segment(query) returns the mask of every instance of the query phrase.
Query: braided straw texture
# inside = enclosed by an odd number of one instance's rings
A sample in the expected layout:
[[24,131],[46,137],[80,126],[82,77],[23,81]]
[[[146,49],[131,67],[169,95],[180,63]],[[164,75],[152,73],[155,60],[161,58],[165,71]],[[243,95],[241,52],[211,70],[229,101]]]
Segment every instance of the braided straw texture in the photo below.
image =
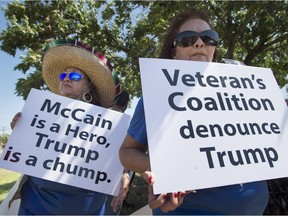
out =
[[80,69],[87,74],[95,86],[100,97],[100,101],[103,107],[109,108],[113,103],[115,95],[115,87],[111,71],[109,67],[98,58],[90,52],[81,48],[68,45],[64,45],[62,46],[56,46],[49,49],[46,53],[43,58],[42,71],[44,80],[47,85],[51,91],[57,94],[60,94],[59,83],[59,76],[61,72],[65,71],[66,68],[71,67],[75,67]]

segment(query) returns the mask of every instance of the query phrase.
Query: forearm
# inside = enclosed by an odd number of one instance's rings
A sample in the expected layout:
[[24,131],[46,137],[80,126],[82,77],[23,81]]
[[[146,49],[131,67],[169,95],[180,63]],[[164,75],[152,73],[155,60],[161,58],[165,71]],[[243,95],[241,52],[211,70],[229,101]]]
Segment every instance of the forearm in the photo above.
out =
[[137,172],[142,173],[148,170],[150,170],[150,166],[149,159],[148,155],[147,155],[142,152],[137,151],[134,149],[126,149],[122,151],[122,155],[124,156],[120,156],[122,165],[126,168],[133,171]]
[[149,156],[145,153],[147,148],[136,142],[133,138],[128,135],[127,135],[119,151],[120,160],[122,164],[125,168],[126,169],[141,173],[146,172],[144,171],[150,170],[150,167]]

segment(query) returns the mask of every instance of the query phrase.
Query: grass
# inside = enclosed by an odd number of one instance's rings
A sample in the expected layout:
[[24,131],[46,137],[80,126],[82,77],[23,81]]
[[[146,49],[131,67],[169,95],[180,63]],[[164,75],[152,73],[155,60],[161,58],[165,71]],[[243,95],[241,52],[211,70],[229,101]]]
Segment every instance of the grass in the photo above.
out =
[[5,198],[9,192],[9,191],[12,187],[19,177],[20,175],[20,173],[14,172],[9,170],[3,169],[0,168],[0,202],[1,203]]

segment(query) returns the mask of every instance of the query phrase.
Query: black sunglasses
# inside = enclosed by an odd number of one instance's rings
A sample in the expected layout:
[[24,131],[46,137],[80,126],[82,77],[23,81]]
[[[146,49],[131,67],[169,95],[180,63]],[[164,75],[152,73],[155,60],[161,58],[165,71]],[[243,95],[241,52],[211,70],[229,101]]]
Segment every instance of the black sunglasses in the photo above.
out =
[[62,72],[59,76],[59,80],[62,81],[66,78],[67,74],[69,78],[71,81],[78,81],[82,79],[83,77],[83,75],[77,72]]
[[188,47],[194,45],[199,37],[200,37],[204,44],[207,45],[213,46],[217,46],[217,42],[219,41],[219,37],[217,32],[213,30],[206,30],[201,32],[187,31],[180,32],[176,37],[173,43],[174,48],[175,47],[177,46],[184,47]]

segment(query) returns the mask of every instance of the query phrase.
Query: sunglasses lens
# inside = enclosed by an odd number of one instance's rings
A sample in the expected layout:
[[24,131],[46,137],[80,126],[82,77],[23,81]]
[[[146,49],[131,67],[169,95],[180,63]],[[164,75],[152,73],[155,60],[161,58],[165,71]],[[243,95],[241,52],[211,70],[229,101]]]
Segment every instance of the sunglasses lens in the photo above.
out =
[[196,36],[192,36],[188,37],[182,38],[180,42],[183,47],[187,47],[192,45],[196,42],[198,37]]
[[207,36],[200,36],[201,40],[206,44],[204,45],[217,46],[217,42],[212,38],[211,37],[206,35]]
[[82,79],[83,78],[82,74],[75,72],[71,72],[69,75],[69,79],[73,81],[78,81]]
[[72,81],[78,81],[82,79],[83,77],[83,75],[77,72],[69,72],[71,73],[66,72],[62,72],[59,76],[59,80],[62,81],[65,79],[68,74],[69,74],[69,79]]
[[63,72],[63,74],[62,72],[59,76],[59,80],[62,81],[64,80],[67,74]]

